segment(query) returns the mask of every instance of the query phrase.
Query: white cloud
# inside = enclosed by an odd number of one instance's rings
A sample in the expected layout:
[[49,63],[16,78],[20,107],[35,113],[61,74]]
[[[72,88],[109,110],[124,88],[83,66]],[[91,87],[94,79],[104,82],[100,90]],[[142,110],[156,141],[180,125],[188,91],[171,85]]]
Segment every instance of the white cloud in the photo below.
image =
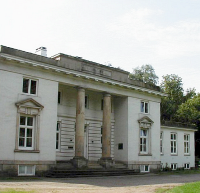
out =
[[145,9],[132,10],[124,15],[118,18],[116,22],[112,23],[109,27],[110,30],[115,33],[115,36],[120,37],[125,37],[130,39],[138,46],[145,47],[149,49],[152,55],[163,59],[168,59],[176,57],[183,55],[187,55],[190,56],[199,54],[200,46],[200,20],[193,20],[177,21],[179,22],[164,25],[164,22],[160,24],[158,18],[164,14],[161,10],[153,10],[145,8]]

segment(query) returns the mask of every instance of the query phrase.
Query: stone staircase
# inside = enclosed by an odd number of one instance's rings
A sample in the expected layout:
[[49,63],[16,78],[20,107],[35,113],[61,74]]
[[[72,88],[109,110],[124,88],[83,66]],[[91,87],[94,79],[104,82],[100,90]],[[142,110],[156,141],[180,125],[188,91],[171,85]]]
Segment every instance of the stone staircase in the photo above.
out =
[[89,161],[88,164],[88,166],[82,169],[80,169],[74,168],[70,161],[63,162],[61,161],[59,162],[57,162],[56,166],[48,173],[47,177],[58,178],[66,178],[85,177],[93,177],[110,176],[114,176],[129,175],[138,174],[133,170],[129,170],[125,164],[118,162],[115,163],[112,168],[106,169],[101,166],[98,162]]

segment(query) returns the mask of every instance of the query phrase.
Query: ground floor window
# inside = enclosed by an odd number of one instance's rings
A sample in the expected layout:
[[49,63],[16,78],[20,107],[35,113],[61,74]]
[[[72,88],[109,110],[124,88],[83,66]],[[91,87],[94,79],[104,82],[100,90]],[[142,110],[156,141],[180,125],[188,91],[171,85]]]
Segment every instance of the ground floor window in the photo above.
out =
[[148,151],[148,130],[144,129],[140,129],[140,153],[147,153]]
[[30,116],[21,115],[20,117],[20,121],[19,136],[19,140],[18,144],[20,149],[25,149],[29,150],[28,149],[32,150],[34,146],[33,145],[34,139],[33,141],[34,131],[34,117]]
[[177,154],[177,134],[175,133],[171,133],[171,139],[170,137],[171,143],[171,154]]
[[150,168],[150,166],[148,165],[140,165],[140,172],[149,172]]
[[185,163],[184,165],[184,169],[190,169],[190,164],[189,163]]
[[60,122],[57,122],[56,136],[56,150],[59,150],[60,148]]
[[24,175],[22,176],[29,176],[27,175],[34,176],[35,174],[35,166],[33,165],[19,165],[18,168],[18,175],[20,176]]
[[188,134],[184,134],[184,154],[189,154],[189,143],[190,135]]
[[171,165],[171,169],[174,170],[178,169],[177,168],[177,163],[172,163]]

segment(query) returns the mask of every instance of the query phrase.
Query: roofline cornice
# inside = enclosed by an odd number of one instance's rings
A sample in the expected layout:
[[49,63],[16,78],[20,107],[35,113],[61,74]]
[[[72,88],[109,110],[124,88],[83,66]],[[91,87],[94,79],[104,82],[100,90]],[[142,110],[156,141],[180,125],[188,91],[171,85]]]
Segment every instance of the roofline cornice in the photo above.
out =
[[141,87],[125,83],[120,82],[113,80],[108,79],[90,75],[86,75],[79,72],[76,72],[71,70],[65,69],[61,67],[57,66],[48,65],[45,63],[35,62],[31,60],[21,58],[13,56],[7,55],[9,54],[0,53],[0,57],[4,58],[7,60],[12,60],[18,62],[22,64],[29,64],[33,66],[34,67],[41,67],[47,70],[55,70],[53,71],[60,73],[58,72],[64,73],[67,75],[71,75],[82,78],[94,80],[92,81],[98,81],[107,84],[114,85],[122,87],[129,89],[132,89],[141,92],[146,92],[146,93],[155,95],[163,97],[168,95],[167,94],[157,91]]
[[178,130],[191,131],[198,131],[198,129],[189,128],[179,127],[166,126],[162,126],[161,124],[161,128],[166,129],[173,129]]

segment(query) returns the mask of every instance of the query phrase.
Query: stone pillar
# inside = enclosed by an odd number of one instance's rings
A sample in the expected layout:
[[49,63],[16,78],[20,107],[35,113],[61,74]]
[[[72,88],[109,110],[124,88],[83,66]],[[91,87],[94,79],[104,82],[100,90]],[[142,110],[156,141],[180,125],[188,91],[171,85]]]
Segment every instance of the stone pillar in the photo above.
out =
[[84,134],[85,116],[85,90],[82,88],[78,88],[77,90],[77,94],[76,111],[76,118],[75,143],[75,156],[72,161],[74,166],[78,168],[81,168],[87,165],[87,161],[84,157]]
[[113,161],[111,157],[111,95],[107,93],[105,93],[103,99],[103,124],[102,141],[102,158],[100,160],[100,164],[107,168],[111,167],[113,165]]

